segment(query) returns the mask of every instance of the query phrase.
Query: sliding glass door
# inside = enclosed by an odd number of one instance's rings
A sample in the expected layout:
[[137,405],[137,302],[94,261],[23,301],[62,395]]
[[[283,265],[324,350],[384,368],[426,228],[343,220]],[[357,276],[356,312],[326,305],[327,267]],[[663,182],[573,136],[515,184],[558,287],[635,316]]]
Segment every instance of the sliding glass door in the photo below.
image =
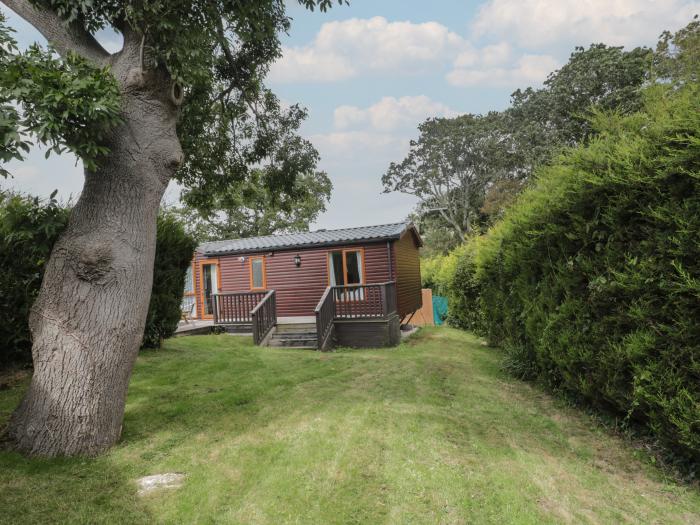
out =
[[200,297],[200,302],[202,306],[202,318],[209,319],[213,318],[214,307],[212,294],[218,293],[219,289],[219,279],[218,262],[201,261],[200,264],[200,276],[201,280]]
[[[348,249],[344,250],[331,251],[328,255],[329,275],[329,284],[332,286],[342,286],[351,287],[361,285],[365,283],[364,267],[364,253],[362,249]],[[355,290],[348,290],[343,292],[343,299],[352,300],[360,300],[364,298],[364,291],[360,288]]]

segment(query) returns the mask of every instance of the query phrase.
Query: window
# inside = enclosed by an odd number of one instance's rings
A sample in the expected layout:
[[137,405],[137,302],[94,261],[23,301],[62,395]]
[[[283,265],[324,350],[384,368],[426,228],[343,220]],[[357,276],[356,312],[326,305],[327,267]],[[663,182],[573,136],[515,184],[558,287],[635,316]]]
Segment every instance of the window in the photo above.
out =
[[350,250],[342,250],[329,252],[328,258],[329,270],[329,284],[332,286],[351,286],[364,284],[363,250],[359,249],[352,249]]
[[197,316],[196,309],[194,274],[194,265],[191,265],[187,270],[185,278],[184,293],[181,308],[184,313],[193,318]]
[[193,266],[188,266],[185,277],[184,293],[187,295],[190,295],[194,293],[194,291]]
[[259,257],[251,257],[250,262],[250,268],[251,290],[265,290],[267,285],[266,281],[265,258],[261,256]]

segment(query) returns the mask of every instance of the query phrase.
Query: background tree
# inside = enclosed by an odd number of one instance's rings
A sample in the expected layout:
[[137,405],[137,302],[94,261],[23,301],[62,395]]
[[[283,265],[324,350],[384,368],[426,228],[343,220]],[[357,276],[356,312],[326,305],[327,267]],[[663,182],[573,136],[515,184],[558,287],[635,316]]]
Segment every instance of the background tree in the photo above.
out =
[[654,56],[654,66],[653,75],[655,80],[669,81],[679,85],[691,83],[697,83],[700,79],[700,17],[696,14],[692,21],[685,27],[674,33],[665,30],[659,39]]
[[568,62],[560,69],[551,73],[540,89],[529,88],[516,90],[511,97],[511,107],[504,112],[505,131],[512,134],[514,149],[514,169],[520,173],[521,177],[528,178],[536,167],[549,161],[565,147],[572,147],[584,142],[594,131],[590,122],[593,109],[606,111],[610,109],[627,115],[641,108],[641,89],[648,80],[652,59],[652,50],[642,47],[627,51],[620,47],[613,47],[600,43],[590,45],[588,49],[577,47],[571,55]]
[[[465,234],[483,230],[501,217],[503,212],[526,186],[535,168],[551,161],[562,149],[585,142],[594,132],[589,120],[595,111],[612,110],[627,115],[639,109],[642,103],[641,88],[648,82],[653,52],[647,48],[636,48],[630,51],[595,43],[587,49],[577,47],[565,66],[549,75],[541,89],[519,89],[512,94],[511,107],[502,112],[493,112],[484,116],[466,115],[450,119],[429,119],[419,126],[420,139],[411,143],[411,151],[405,160],[398,164],[392,163],[382,179],[386,191],[398,191],[418,196],[420,200],[415,212],[426,240],[426,253],[445,253],[463,241]],[[441,209],[440,214],[423,215],[430,209]]]
[[501,164],[495,161],[503,151],[496,113],[481,117],[469,114],[454,118],[431,118],[419,125],[419,139],[411,142],[409,154],[401,163],[392,163],[382,178],[385,192],[397,191],[416,196],[420,200],[416,214],[421,215],[434,210],[454,232],[455,239],[463,240],[465,234],[471,233],[488,184],[499,176],[502,169]]
[[192,205],[185,205],[174,210],[181,218],[190,233],[200,241],[217,240],[267,235],[308,230],[310,224],[325,210],[332,191],[332,184],[325,172],[314,172],[297,176],[295,183],[290,192],[280,194],[272,190],[264,182],[265,174],[259,170],[253,170],[248,178],[240,184],[230,186],[227,192],[215,196],[210,202],[211,211],[203,211]]
[[[18,52],[6,28],[0,30],[0,109],[3,114],[1,159],[21,158],[29,145],[25,137],[32,137],[57,152],[67,148],[81,158],[85,167],[85,185],[63,234],[54,246],[29,322],[33,340],[34,374],[26,396],[10,420],[7,437],[20,451],[44,455],[95,455],[110,447],[120,437],[127,386],[144,331],[152,282],[158,206],[167,184],[174,176],[186,186],[207,187],[212,193],[246,178],[250,166],[262,164],[272,155],[276,169],[266,172],[268,185],[281,193],[293,187],[297,166],[305,164],[294,151],[275,148],[289,115],[261,83],[270,63],[280,55],[279,33],[291,27],[283,0],[157,0],[146,2],[71,0],[3,0],[4,4],[36,28],[54,48]],[[104,27],[118,31],[124,39],[120,52],[108,53],[93,36]],[[329,9],[333,0],[298,0],[308,8]]]

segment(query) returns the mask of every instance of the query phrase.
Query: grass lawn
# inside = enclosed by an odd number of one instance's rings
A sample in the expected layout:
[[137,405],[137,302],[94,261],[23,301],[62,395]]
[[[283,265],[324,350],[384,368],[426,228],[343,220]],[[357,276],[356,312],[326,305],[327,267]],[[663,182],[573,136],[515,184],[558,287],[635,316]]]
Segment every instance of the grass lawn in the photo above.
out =
[[[530,386],[507,377],[499,370],[500,352],[485,347],[472,335],[449,329],[428,329],[396,349],[321,353],[305,350],[255,348],[250,339],[225,335],[188,337],[169,340],[162,351],[145,352],[138,360],[129,395],[121,443],[106,456],[96,459],[27,460],[11,452],[0,452],[0,522],[5,523],[349,523],[700,523],[700,491],[668,480],[627,443],[594,426],[589,419]],[[135,482],[140,476],[177,471],[187,474],[184,486],[139,497]],[[0,426],[4,423],[24,390],[26,379],[14,388],[0,392]]]

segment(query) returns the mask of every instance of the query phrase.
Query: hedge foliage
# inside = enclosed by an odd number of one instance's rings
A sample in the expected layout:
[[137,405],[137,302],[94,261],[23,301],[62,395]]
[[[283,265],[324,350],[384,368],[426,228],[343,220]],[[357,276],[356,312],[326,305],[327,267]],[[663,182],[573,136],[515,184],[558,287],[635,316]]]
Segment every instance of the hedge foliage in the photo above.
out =
[[[0,268],[0,320],[0,368],[13,363],[27,363],[31,361],[31,342],[28,323],[30,309],[39,291],[44,269],[54,243],[67,224],[69,209],[59,204],[53,195],[47,200],[6,192],[0,192]],[[160,342],[174,332],[179,318],[185,274],[195,248],[195,241],[186,234],[181,224],[174,218],[168,215],[161,215],[158,220],[158,235],[153,290],[144,338],[144,346],[158,346]]]
[[31,343],[28,326],[28,314],[40,287],[44,267],[56,239],[67,223],[68,211],[55,200],[54,195],[46,201],[7,192],[0,192],[0,284],[0,367],[8,363],[26,361],[30,360]]
[[191,263],[196,246],[195,240],[185,232],[183,224],[173,215],[169,213],[161,213],[158,220],[157,231],[156,252],[152,292],[142,346],[150,348],[157,348],[161,346],[163,340],[173,335],[181,316],[181,304],[183,296],[186,272]]
[[700,464],[700,91],[695,84],[680,88],[656,86],[645,92],[645,110],[627,117],[601,113],[593,120],[599,134],[588,146],[572,149],[539,173],[536,183],[485,236],[469,241],[462,251],[449,285],[453,323],[481,332],[492,343],[504,346],[508,353],[507,367],[522,377],[543,381],[553,388],[588,403],[626,417],[628,422],[640,423],[687,464]]

